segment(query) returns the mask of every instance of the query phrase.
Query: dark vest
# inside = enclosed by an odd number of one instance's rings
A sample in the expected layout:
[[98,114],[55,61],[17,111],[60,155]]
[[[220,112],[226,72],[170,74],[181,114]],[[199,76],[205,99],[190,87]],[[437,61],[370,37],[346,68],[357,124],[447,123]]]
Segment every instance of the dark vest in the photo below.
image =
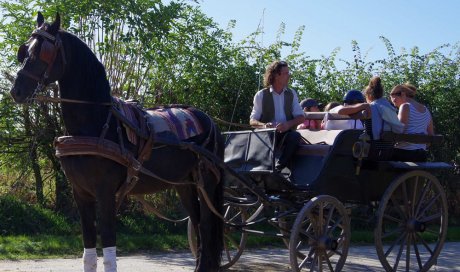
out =
[[[261,119],[260,121],[264,123],[270,122],[274,119],[275,113],[273,97],[272,93],[270,93],[270,90],[271,89],[267,88],[263,90],[262,111]],[[294,97],[293,92],[291,89],[286,89],[284,95],[284,109],[285,115],[287,120],[292,120],[293,118],[292,112],[293,100]]]

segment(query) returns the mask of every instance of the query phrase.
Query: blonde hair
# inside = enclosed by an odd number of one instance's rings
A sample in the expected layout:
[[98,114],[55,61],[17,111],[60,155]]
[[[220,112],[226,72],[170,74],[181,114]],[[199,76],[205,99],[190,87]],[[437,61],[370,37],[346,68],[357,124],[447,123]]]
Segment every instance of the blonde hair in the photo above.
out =
[[403,92],[407,95],[406,96],[411,98],[415,97],[416,93],[416,87],[408,83],[403,83],[405,84],[400,84],[395,86],[390,93]]
[[417,88],[413,85],[409,83],[403,83],[405,84],[401,84],[405,87],[406,87],[406,95],[410,97],[415,97],[415,96],[417,92]]

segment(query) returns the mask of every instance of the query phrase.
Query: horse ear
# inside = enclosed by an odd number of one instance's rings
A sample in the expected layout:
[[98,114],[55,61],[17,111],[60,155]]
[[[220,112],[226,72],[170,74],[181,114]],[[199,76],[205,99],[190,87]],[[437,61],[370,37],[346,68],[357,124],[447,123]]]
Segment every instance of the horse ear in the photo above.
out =
[[54,22],[50,25],[49,29],[49,33],[55,35],[60,28],[60,24],[61,22],[59,13],[56,13],[56,17]]
[[39,28],[44,22],[44,18],[41,12],[38,12],[37,19],[37,28]]

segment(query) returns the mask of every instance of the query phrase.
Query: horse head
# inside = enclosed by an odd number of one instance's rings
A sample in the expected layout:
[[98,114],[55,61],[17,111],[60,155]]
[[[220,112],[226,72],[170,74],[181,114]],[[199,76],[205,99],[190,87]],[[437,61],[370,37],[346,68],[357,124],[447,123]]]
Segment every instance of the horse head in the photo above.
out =
[[27,42],[19,47],[17,55],[17,59],[22,65],[21,69],[18,71],[16,79],[10,92],[15,102],[20,103],[30,102],[36,94],[43,90],[45,86],[60,79],[64,73],[65,63],[65,57],[64,50],[59,33],[60,25],[60,17],[58,13],[53,23],[49,24],[44,21],[43,15],[39,12],[37,18],[37,27],[32,33]]

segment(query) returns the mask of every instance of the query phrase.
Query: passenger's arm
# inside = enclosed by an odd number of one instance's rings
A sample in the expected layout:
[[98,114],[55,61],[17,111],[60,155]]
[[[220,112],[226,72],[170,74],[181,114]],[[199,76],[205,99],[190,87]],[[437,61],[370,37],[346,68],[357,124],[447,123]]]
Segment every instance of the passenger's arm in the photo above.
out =
[[409,110],[410,112],[409,104],[405,103],[400,106],[398,113],[398,119],[406,126],[407,126],[409,119]]
[[352,105],[348,105],[344,106],[340,109],[339,109],[337,113],[343,115],[350,115],[358,113],[364,110],[368,113],[368,116],[370,116],[371,109],[369,104],[367,103],[360,103],[358,104]]
[[429,124],[428,125],[427,131],[428,135],[434,135],[434,130],[433,121],[431,117]]

